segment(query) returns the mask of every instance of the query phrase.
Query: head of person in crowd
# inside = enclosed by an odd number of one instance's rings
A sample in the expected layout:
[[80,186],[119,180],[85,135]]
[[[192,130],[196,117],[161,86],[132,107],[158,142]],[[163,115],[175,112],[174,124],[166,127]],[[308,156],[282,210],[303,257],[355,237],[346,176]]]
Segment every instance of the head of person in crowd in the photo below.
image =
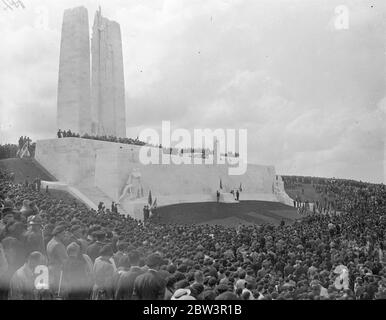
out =
[[37,251],[33,251],[35,252],[30,253],[27,260],[27,264],[30,270],[34,272],[37,266],[46,264],[46,260],[44,256],[41,252]]
[[195,283],[203,284],[204,282],[204,275],[202,271],[198,270],[194,273],[194,279]]
[[26,231],[25,226],[22,222],[15,221],[14,223],[10,224],[8,228],[9,234],[9,236],[13,237],[19,240],[22,240],[22,237],[25,231]]
[[149,269],[158,270],[159,270],[161,266],[164,262],[161,256],[157,253],[151,253],[146,259],[146,264]]
[[75,242],[73,242],[69,244],[66,249],[67,251],[67,255],[70,257],[74,258],[78,258],[80,255],[81,249],[79,245]]
[[100,230],[96,231],[91,235],[93,235],[93,239],[99,242],[103,242],[105,241],[106,233],[104,231]]
[[70,231],[75,238],[79,239],[83,238],[83,231],[80,225],[76,224],[71,227]]
[[58,225],[53,229],[52,233],[51,233],[53,237],[54,237],[61,242],[63,242],[65,239],[65,235],[66,227],[65,229],[64,225]]
[[130,268],[130,260],[128,256],[125,255],[121,257],[120,258],[116,267],[121,270],[126,271],[128,271]]
[[131,266],[139,266],[140,261],[141,257],[139,252],[136,250],[132,250],[128,255],[129,261]]
[[2,218],[3,224],[5,225],[9,225],[15,222],[15,220],[14,213],[11,211],[3,211]]
[[157,273],[151,272],[147,272],[138,276],[135,281],[134,288],[134,292],[138,299],[143,300],[163,300],[165,295],[166,283],[164,279],[160,277]]
[[196,298],[195,297],[191,295],[191,290],[189,289],[177,289],[174,293],[171,299],[172,300],[196,300]]
[[99,253],[100,256],[106,259],[110,259],[113,255],[114,253],[112,247],[112,245],[110,244],[106,244],[108,245],[103,246]]
[[193,283],[190,287],[191,295],[197,300],[201,300],[203,299],[202,295],[203,293],[205,288],[203,284],[197,283]]
[[235,293],[227,291],[228,292],[225,292],[219,295],[214,299],[216,300],[239,300],[238,296]]
[[6,199],[1,209],[2,215],[4,220],[4,216],[8,213],[12,213],[15,209],[15,207],[13,201],[10,199]]
[[31,218],[29,222],[30,227],[33,232],[40,232],[41,230],[42,224],[43,222],[40,216],[38,215],[34,215],[36,216],[31,216]]

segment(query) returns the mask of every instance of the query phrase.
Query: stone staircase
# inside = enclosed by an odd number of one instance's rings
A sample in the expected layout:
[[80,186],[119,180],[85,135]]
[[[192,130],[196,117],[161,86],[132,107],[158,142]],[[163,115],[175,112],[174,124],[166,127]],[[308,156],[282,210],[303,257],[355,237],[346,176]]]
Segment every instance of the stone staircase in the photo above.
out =
[[[111,204],[113,200],[103,192],[97,187],[93,186],[93,184],[89,181],[83,181],[83,182],[71,188],[77,190],[79,194],[83,194],[86,199],[82,200],[83,202],[90,201],[94,204],[96,209],[98,206],[99,202],[103,202],[106,208],[111,208]],[[121,207],[118,207],[118,211],[123,214],[127,216],[127,212]]]
[[237,203],[240,201],[235,200],[234,195],[233,195],[230,193],[222,193],[221,191],[220,196],[219,202],[222,203]]

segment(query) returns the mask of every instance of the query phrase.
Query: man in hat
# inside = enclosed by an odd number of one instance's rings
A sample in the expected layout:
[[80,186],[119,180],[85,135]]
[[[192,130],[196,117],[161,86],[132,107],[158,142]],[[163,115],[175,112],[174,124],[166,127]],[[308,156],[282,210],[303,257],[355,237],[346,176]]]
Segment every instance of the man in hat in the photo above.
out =
[[148,271],[154,271],[152,272],[158,273],[161,265],[163,265],[164,262],[162,258],[159,253],[153,253],[149,255],[146,260],[146,266],[148,267]]
[[123,241],[120,241],[116,244],[117,252],[115,252],[113,258],[116,265],[118,265],[120,260],[121,259],[126,256],[127,256],[127,251],[128,243]]
[[95,231],[92,235],[95,240],[96,238],[96,241],[90,245],[88,247],[86,252],[93,262],[94,263],[96,258],[99,256],[100,251],[103,247],[105,245],[104,240],[105,242],[105,232],[101,231]]
[[43,255],[45,252],[44,243],[42,229],[42,220],[39,215],[34,215],[36,216],[31,216],[31,218],[29,222],[30,229],[25,233],[25,241],[27,253],[28,254],[34,251],[38,251],[42,253]]
[[114,296],[114,281],[115,271],[112,258],[113,254],[112,245],[106,245],[100,250],[99,257],[95,261],[93,271],[95,280],[95,284],[93,289],[92,300],[111,300]]
[[118,281],[115,295],[115,299],[120,300],[131,300],[133,297],[134,284],[137,277],[145,272],[143,269],[139,267],[140,255],[138,251],[134,250],[134,251],[130,252],[128,256],[129,256],[129,260],[131,266],[129,271],[122,274]]
[[181,288],[176,290],[171,298],[171,300],[197,300],[191,294],[191,290],[188,288]]
[[160,272],[160,267],[165,263],[161,256],[157,253],[152,253],[147,257],[146,262],[147,271],[137,277],[134,283],[134,290],[137,297],[141,300],[161,300],[164,298],[166,291],[166,275]]
[[63,267],[63,287],[64,295],[66,299],[73,300],[80,300],[89,299],[93,283],[92,274],[88,269],[87,263],[81,253],[81,248],[76,242],[72,242],[71,244],[67,246],[67,253],[69,257],[65,263]]
[[66,248],[63,243],[63,240],[65,232],[65,228],[62,224],[54,228],[52,233],[53,237],[47,245],[47,254],[49,267],[50,277],[50,288],[52,288],[54,295],[58,292],[61,275],[62,269],[64,264],[68,258]]
[[33,203],[26,199],[27,200],[23,200],[23,205],[21,209],[20,210],[21,215],[27,220],[29,216],[33,215],[34,214],[33,205],[35,203]]
[[85,238],[84,233],[84,231],[80,225],[76,224],[77,225],[73,225],[70,230],[72,236],[71,237],[71,242],[75,242],[79,244],[81,249],[81,253],[86,253],[89,244],[88,242]]
[[5,198],[4,204],[2,208],[2,211],[3,215],[8,212],[10,212],[14,210],[14,204],[12,200],[8,198],[6,200]]
[[34,272],[36,267],[40,265],[44,264],[44,256],[39,252],[36,251],[29,254],[27,262],[20,268],[18,269],[12,277],[10,283],[9,300],[36,300],[36,295],[35,280],[36,276]]
[[48,243],[52,238],[52,233],[56,226],[56,222],[55,218],[50,218],[48,221],[47,225],[46,223],[43,229],[43,236],[45,248],[46,248]]
[[149,271],[140,275],[136,279],[134,285],[134,289],[136,296],[139,300],[163,300],[165,296],[166,286],[166,281],[156,273]]
[[3,216],[1,221],[0,222],[0,241],[4,239],[4,238],[8,236],[8,227],[15,222],[15,218],[12,210],[11,209],[10,211],[8,206],[7,208],[3,209]]

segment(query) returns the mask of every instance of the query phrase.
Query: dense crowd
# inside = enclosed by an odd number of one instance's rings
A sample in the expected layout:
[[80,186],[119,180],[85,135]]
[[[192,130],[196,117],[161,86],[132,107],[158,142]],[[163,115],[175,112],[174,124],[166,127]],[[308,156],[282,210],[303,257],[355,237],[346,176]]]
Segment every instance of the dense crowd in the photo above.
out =
[[[141,146],[149,146],[153,147],[160,148],[164,154],[174,155],[187,153],[188,154],[192,154],[197,153],[201,154],[204,159],[205,156],[214,153],[208,148],[182,148],[180,149],[168,147],[168,148],[162,146],[161,144],[157,145],[150,144],[145,142],[138,139],[138,137],[134,139],[132,138],[126,138],[118,137],[111,135],[95,135],[85,134],[81,135],[70,130],[63,130],[59,129],[57,133],[57,137],[60,138],[72,137],[102,141],[110,142],[127,144]],[[239,157],[239,153],[228,152],[222,155],[226,157]]]
[[18,150],[18,146],[15,144],[3,144],[5,145],[0,145],[0,159],[15,158]]
[[22,150],[24,146],[28,151],[29,156],[34,156],[35,151],[36,143],[32,143],[32,141],[29,137],[25,136],[21,136],[18,141],[18,145],[14,144],[6,144],[0,145],[0,159],[4,159],[15,158],[19,156],[20,150]]
[[[330,187],[346,211],[338,215],[310,215],[290,225],[253,225],[231,228],[215,225],[187,225],[159,224],[150,220],[144,223],[105,208],[98,211],[88,209],[82,204],[68,200],[58,200],[49,194],[26,185],[12,183],[7,173],[0,172],[0,200],[2,204],[2,219],[0,223],[0,295],[2,299],[129,299],[216,300],[279,300],[286,299],[319,300],[386,299],[385,230],[386,189],[384,185],[350,184],[336,181]],[[49,269],[49,288],[43,282],[34,283],[45,265]]]
[[[294,206],[298,207],[298,204],[303,206],[314,201],[314,212],[323,213],[350,212],[360,212],[368,209],[368,208],[383,191],[378,185],[359,181],[333,178],[331,179],[316,177],[285,176],[283,178],[286,188],[296,188],[302,191],[294,200]],[[318,195],[318,199],[313,201],[308,199],[304,194],[304,185],[308,184],[311,185]]]

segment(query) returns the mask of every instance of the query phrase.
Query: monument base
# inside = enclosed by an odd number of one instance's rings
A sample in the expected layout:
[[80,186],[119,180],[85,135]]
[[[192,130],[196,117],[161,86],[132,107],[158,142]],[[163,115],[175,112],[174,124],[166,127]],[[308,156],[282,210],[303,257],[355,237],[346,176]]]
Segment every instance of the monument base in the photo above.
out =
[[162,206],[181,203],[217,201],[216,194],[221,182],[224,203],[230,199],[234,202],[234,197],[229,191],[242,188],[239,200],[257,200],[290,203],[282,185],[276,176],[274,167],[249,164],[245,174],[232,176],[228,174],[228,164],[157,164],[143,165],[139,160],[139,154],[140,146],[85,139],[77,138],[60,138],[62,139],[37,140],[35,158],[45,169],[61,182],[68,184],[72,188],[77,189],[96,206],[102,200],[108,208],[112,201],[120,203],[121,212],[137,219],[143,220],[143,206],[148,203],[149,193],[158,206]]

